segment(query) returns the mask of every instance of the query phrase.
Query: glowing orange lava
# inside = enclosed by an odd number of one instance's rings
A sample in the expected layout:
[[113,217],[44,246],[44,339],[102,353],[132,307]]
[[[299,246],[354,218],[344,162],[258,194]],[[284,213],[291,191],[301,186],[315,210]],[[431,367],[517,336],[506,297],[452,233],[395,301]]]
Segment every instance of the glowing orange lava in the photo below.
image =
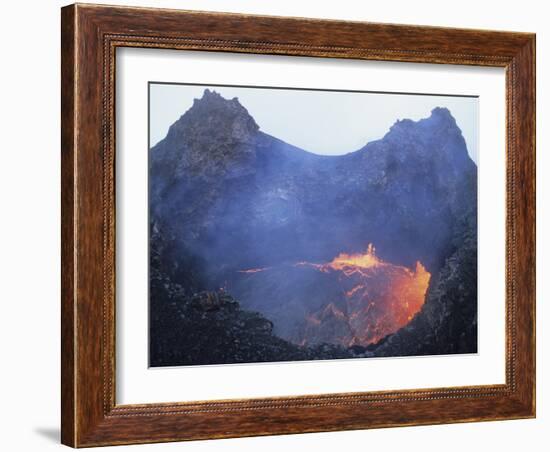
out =
[[375,253],[375,249],[373,245],[369,244],[366,252],[354,254],[341,253],[330,262],[323,264],[319,264],[307,262],[298,262],[295,266],[307,266],[315,268],[323,272],[338,271],[342,271],[348,276],[357,272],[361,272],[365,270],[383,266],[387,264],[378,258]]
[[303,262],[296,264],[302,266],[308,266],[324,273],[336,274],[343,289],[343,299],[339,301],[337,310],[334,304],[329,305],[330,309],[325,308],[307,316],[303,339],[306,343],[318,341],[326,335],[320,330],[330,325],[331,329],[339,331],[338,342],[344,345],[366,345],[377,342],[381,339],[407,325],[423,306],[431,275],[419,261],[413,269],[383,261],[376,254],[374,246],[370,244],[365,253],[351,254],[341,253],[330,262],[323,264]]
[[[414,268],[393,264],[378,257],[374,246],[370,243],[364,253],[340,253],[330,261],[325,263],[299,262],[288,266],[282,265],[276,269],[284,275],[293,267],[304,267],[304,273],[294,270],[291,284],[299,285],[289,290],[284,299],[292,298],[293,294],[300,293],[304,298],[303,288],[308,287],[304,300],[304,323],[284,338],[301,345],[307,345],[325,343],[336,343],[346,346],[358,345],[365,346],[376,342],[406,326],[423,307],[431,275],[418,260]],[[242,269],[239,273],[249,274],[248,278],[262,278],[265,276],[254,274],[277,268],[273,267]],[[286,288],[285,281],[280,281],[280,287]],[[319,301],[308,304],[308,298]]]
[[343,270],[350,268],[357,267],[363,269],[373,268],[385,265],[376,255],[374,246],[369,243],[367,251],[363,254],[351,254],[341,253],[325,266],[327,266],[335,270]]

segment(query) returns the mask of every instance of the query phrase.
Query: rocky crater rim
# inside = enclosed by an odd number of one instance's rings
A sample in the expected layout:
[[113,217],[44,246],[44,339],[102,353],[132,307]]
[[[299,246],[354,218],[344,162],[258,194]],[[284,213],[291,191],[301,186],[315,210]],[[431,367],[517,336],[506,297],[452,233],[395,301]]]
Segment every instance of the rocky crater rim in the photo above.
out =
[[[208,136],[212,134],[209,130],[212,122],[223,122],[231,125],[215,132],[217,136],[226,134],[229,140],[240,140],[247,141],[258,133],[263,133],[265,136],[280,140],[262,131],[260,127],[245,107],[241,103],[238,97],[227,99],[214,89],[205,88],[201,98],[195,98],[191,107],[176,121],[170,127],[167,136],[161,143],[166,140],[185,140],[193,137]],[[448,107],[438,107],[432,109],[429,116],[416,120],[406,118],[397,120],[381,138],[368,141],[362,147],[345,153],[332,155],[322,154],[298,147],[302,151],[321,158],[333,159],[351,155],[369,150],[371,146],[385,139],[404,134],[421,134],[424,128],[436,125],[441,129],[451,131],[453,135],[463,135],[455,119]],[[157,143],[152,149],[158,148]],[[284,141],[283,143],[296,147]],[[207,123],[203,124],[206,117]]]

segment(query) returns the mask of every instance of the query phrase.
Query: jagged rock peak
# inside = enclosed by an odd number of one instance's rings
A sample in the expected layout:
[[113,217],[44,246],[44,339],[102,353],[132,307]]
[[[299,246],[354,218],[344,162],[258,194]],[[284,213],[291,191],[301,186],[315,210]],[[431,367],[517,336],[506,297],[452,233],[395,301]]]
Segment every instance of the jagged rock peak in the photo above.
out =
[[390,131],[397,129],[410,129],[416,126],[420,126],[435,125],[442,126],[446,124],[450,127],[457,127],[456,121],[449,109],[445,107],[436,107],[430,111],[432,112],[429,117],[415,121],[408,119],[397,120],[390,129]]
[[231,108],[232,105],[239,106],[243,108],[239,101],[237,97],[235,97],[232,99],[225,99],[221,94],[214,90],[207,89],[205,89],[201,98],[195,98],[193,103],[193,107],[197,106],[202,107],[210,108],[215,107],[222,107]]
[[436,107],[431,111],[431,115],[428,119],[441,122],[445,122],[452,126],[456,126],[456,121],[448,108],[444,107]]
[[231,141],[246,141],[259,130],[259,127],[247,110],[239,101],[237,97],[228,100],[214,90],[205,89],[201,98],[194,100],[192,107],[171,126],[169,133],[169,138],[180,138],[184,135],[187,139],[194,136],[214,135],[220,137],[225,136]]
[[217,91],[206,88],[203,92],[202,98],[195,98],[194,101],[195,104],[201,102],[218,102],[222,103],[231,102],[238,102],[237,96],[232,99],[226,99],[219,93]]
[[212,115],[219,115],[224,117],[224,119],[232,119],[249,122],[256,130],[259,128],[255,121],[249,113],[247,109],[242,105],[237,97],[233,97],[232,99],[226,99],[219,93],[214,90],[205,89],[202,98],[199,99],[195,98],[192,107],[189,112]]
[[430,115],[419,120],[404,119],[396,121],[378,144],[380,149],[391,150],[391,155],[401,161],[416,159],[423,161],[439,162],[442,166],[435,171],[439,174],[459,173],[466,166],[475,165],[469,156],[464,136],[450,110],[443,107],[432,108]]

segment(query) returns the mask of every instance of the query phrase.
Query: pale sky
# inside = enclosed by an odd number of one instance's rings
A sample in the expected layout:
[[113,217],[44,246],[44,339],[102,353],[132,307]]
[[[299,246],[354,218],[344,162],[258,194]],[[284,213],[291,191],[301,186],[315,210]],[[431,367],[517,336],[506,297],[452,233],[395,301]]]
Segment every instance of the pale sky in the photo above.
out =
[[169,126],[191,107],[195,98],[201,98],[205,89],[215,90],[228,100],[237,97],[255,120],[262,131],[297,147],[320,155],[342,155],[359,149],[369,142],[382,138],[398,119],[411,119],[416,121],[429,116],[434,107],[445,107],[450,110],[464,136],[470,157],[477,163],[478,147],[478,97],[465,97],[357,92],[326,91],[241,87],[183,85],[150,83],[150,145],[154,145],[166,136]]

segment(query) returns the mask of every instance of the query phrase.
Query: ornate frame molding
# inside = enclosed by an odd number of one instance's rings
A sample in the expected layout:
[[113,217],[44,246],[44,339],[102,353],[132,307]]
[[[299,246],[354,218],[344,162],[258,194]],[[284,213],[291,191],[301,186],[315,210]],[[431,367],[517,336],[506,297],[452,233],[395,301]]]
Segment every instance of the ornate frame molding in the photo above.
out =
[[[535,37],[531,34],[256,16],[84,5],[77,4],[62,8],[62,442],[73,447],[365,428],[534,417],[535,411]],[[115,107],[114,102],[116,51],[117,47],[140,47],[384,60],[394,61],[506,67],[507,142],[506,295],[506,384],[500,385],[203,402],[136,405],[116,405],[115,400]]]

